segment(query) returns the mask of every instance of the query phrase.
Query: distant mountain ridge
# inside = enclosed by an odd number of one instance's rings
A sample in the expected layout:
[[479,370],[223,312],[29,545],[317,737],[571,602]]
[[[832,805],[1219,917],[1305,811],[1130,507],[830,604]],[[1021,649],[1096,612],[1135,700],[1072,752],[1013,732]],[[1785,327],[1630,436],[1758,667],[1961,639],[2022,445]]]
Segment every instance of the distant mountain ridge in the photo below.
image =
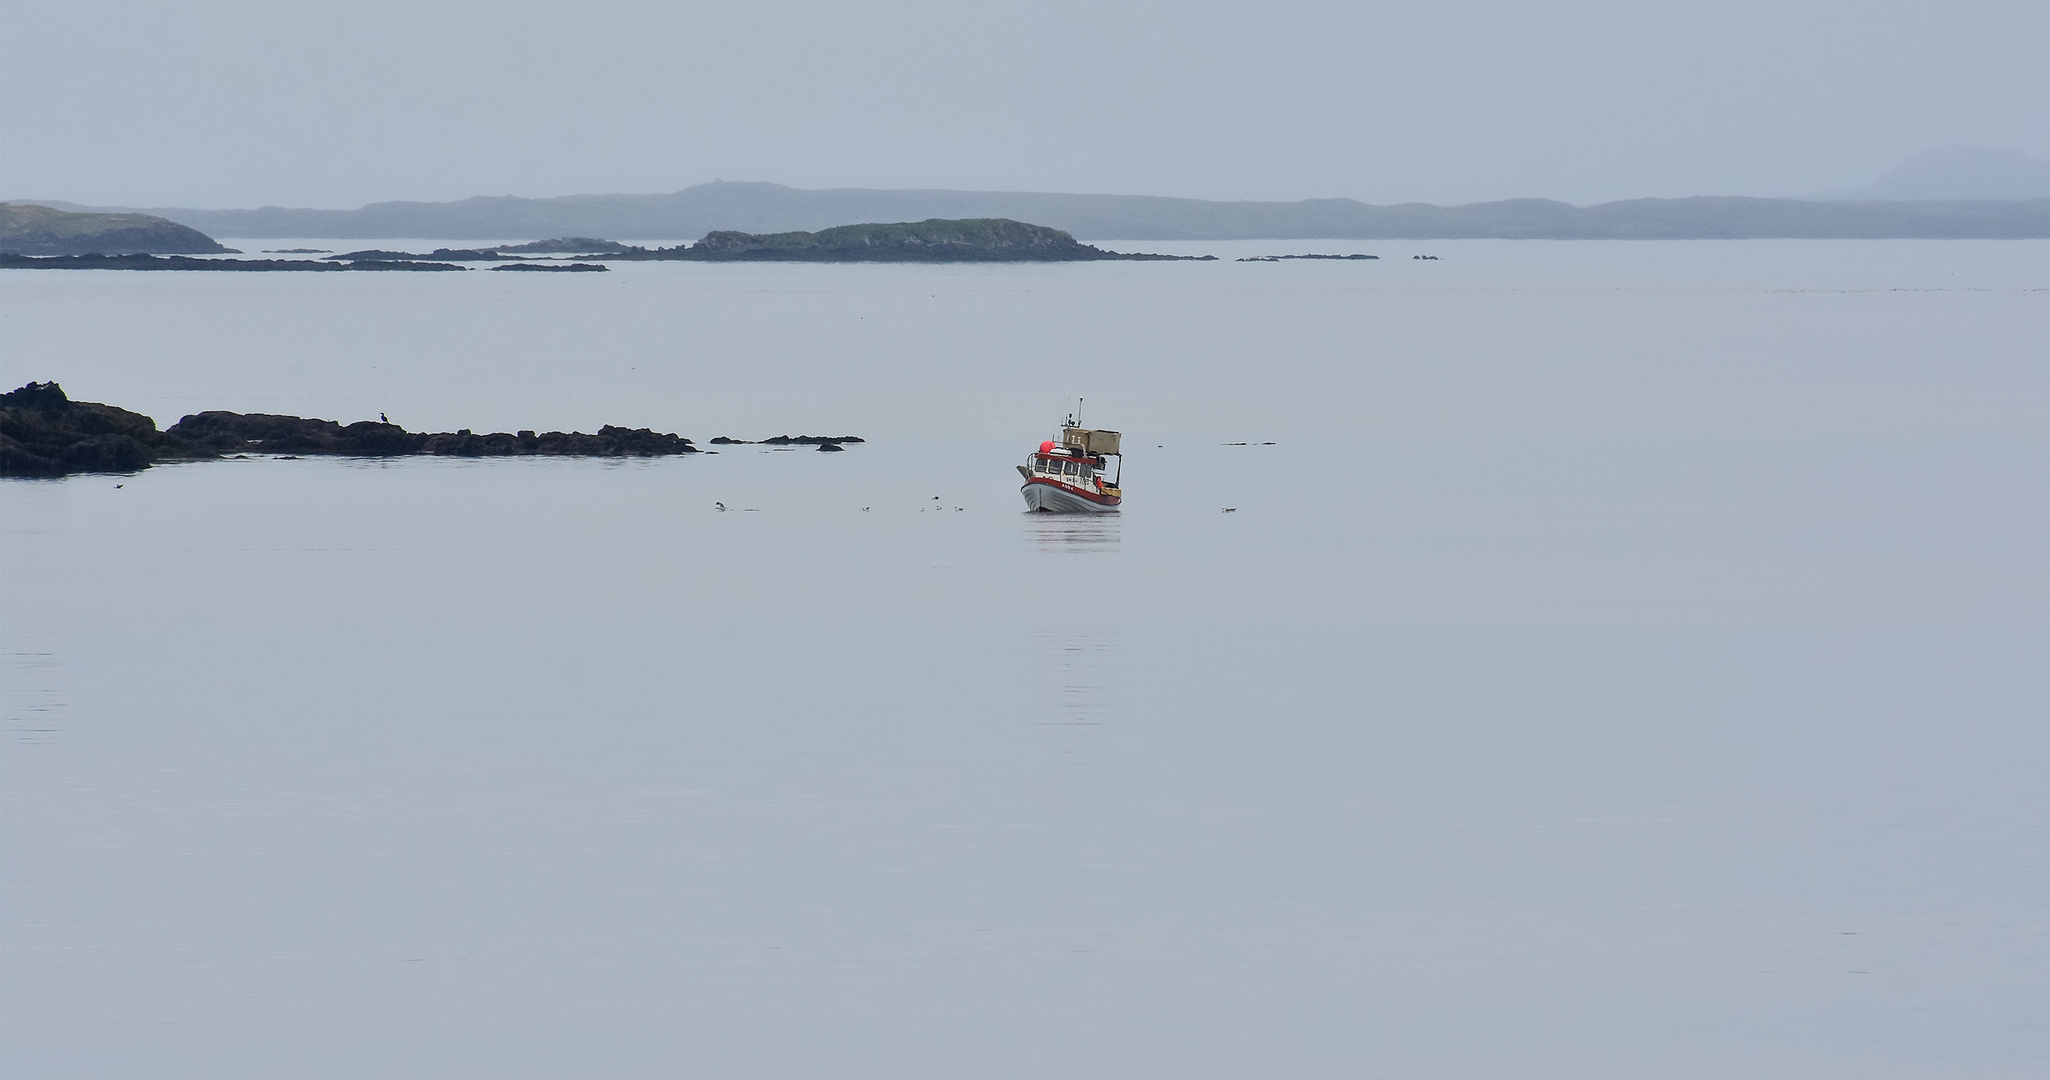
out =
[[1520,199],[1448,207],[1418,203],[1378,206],[1344,198],[1275,202],[1229,202],[1150,196],[937,190],[799,189],[772,183],[714,181],[667,194],[574,195],[550,198],[477,197],[446,203],[384,202],[352,210],[287,209],[215,210],[159,208],[146,211],[217,237],[278,238],[505,240],[582,236],[629,240],[693,239],[721,229],[761,234],[824,229],[849,223],[994,218],[1031,222],[1096,240],[1371,239],[1458,239],[2050,238],[2050,198],[2015,201],[1827,201],[1710,196],[1676,199],[1640,199],[1582,207],[1546,199]]
[[1879,201],[2019,200],[2050,198],[2050,161],[2015,151],[1966,146],[1941,147],[1910,156],[1866,187],[1819,194],[1814,198]]

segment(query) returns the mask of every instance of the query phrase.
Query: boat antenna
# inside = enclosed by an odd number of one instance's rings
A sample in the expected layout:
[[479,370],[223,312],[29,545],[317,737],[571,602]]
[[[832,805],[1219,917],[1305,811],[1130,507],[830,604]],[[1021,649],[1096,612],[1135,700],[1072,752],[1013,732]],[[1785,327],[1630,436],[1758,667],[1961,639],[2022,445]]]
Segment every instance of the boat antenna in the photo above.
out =
[[1082,404],[1084,399],[1078,396],[1078,406],[1075,414],[1076,420],[1075,426],[1080,427],[1082,415]]

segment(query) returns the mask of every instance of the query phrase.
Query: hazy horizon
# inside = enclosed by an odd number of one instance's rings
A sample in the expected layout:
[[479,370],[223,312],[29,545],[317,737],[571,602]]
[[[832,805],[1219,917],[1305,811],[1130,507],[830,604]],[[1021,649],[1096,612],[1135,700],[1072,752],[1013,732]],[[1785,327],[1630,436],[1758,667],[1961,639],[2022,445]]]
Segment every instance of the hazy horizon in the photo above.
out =
[[[1952,146],[1913,154],[1871,182],[1848,189],[1798,195],[1777,195],[1777,199],[1817,199],[1824,202],[1840,199],[1875,199],[1879,201],[1940,201],[1944,199],[2037,199],[2050,196],[2050,160],[1991,148],[1963,148]],[[1067,195],[1089,199],[1146,199],[1161,196],[1140,191],[1068,191],[1061,193],[1023,189],[939,189],[935,186],[904,186],[900,189],[863,189],[859,186],[803,186],[758,178],[727,178],[715,176],[709,180],[698,180],[669,191],[568,191],[551,195],[470,195],[453,199],[391,199],[347,207],[282,207],[277,203],[264,203],[260,209],[315,209],[319,211],[351,211],[395,203],[423,203],[444,205],[477,199],[611,199],[615,197],[661,197],[680,194],[710,184],[760,184],[809,193],[931,193],[938,195]],[[1978,180],[2014,184],[2017,166],[2030,174],[2025,181],[2043,190],[1997,195],[1916,195],[1901,192],[1918,180],[1927,180],[1932,171],[1940,180],[1972,181],[1972,166],[1980,166]],[[74,199],[25,195],[0,195],[0,203],[41,203],[71,207],[91,207]],[[237,211],[259,207],[170,207],[167,202],[156,205],[108,205],[113,209],[204,209],[208,211]],[[1299,201],[1367,201],[1343,195],[1308,195]],[[1545,200],[1544,195],[1513,195],[1492,201]],[[1414,199],[1409,205],[1473,205],[1477,203],[1434,203],[1428,199]],[[1241,199],[1246,203],[1295,203],[1299,200]],[[1727,194],[1702,191],[1694,197],[1714,197]],[[1602,203],[1567,203],[1584,209]],[[1916,172],[1909,182],[1900,182],[1903,173]],[[1655,195],[1640,195],[1629,199],[1661,199]],[[1985,170],[1989,161],[2006,169]],[[1169,195],[1161,199],[1186,199]],[[1231,203],[1225,199],[1216,199],[1216,203]]]
[[562,19],[558,6],[454,3],[421,10],[383,2],[287,13],[230,0],[168,8],[11,2],[1,15],[0,197],[128,206],[353,208],[381,201],[672,192],[711,179],[763,179],[805,189],[860,188],[1128,194],[1248,201],[1349,198],[1373,204],[1548,198],[1583,205],[1631,198],[1706,195],[1798,196],[1866,185],[1903,159],[1934,147],[1970,144],[2050,157],[2050,62],[2042,53],[2050,15],[2040,3],[1990,0],[1937,10],[1875,10],[1830,0],[1652,10],[1600,0],[1528,8],[1472,2],[1393,12],[1308,0],[1267,9],[1256,22],[1225,6],[1050,4],[969,14],[920,0],[844,6],[803,2],[686,11],[624,3]]

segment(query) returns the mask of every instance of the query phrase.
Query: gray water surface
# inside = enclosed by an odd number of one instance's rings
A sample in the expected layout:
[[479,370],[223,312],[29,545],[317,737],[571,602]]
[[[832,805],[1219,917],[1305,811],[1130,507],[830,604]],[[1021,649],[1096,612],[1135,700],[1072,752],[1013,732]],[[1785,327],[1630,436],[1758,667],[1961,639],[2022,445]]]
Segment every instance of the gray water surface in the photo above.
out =
[[[620,265],[611,275],[241,275],[6,272],[0,279],[0,374],[174,419],[202,407],[395,420],[421,430],[651,426],[695,437],[857,433],[870,441],[840,455],[750,447],[666,460],[243,460],[1,486],[0,1067],[19,1078],[677,1077],[2037,1077],[2050,1060],[2045,663],[2050,637],[2050,245],[2031,243],[1289,243],[1188,245],[1223,255],[1372,250],[1382,262],[991,267]],[[1079,396],[1088,421],[1126,431],[1128,509],[1110,518],[1025,515],[1012,468]]]

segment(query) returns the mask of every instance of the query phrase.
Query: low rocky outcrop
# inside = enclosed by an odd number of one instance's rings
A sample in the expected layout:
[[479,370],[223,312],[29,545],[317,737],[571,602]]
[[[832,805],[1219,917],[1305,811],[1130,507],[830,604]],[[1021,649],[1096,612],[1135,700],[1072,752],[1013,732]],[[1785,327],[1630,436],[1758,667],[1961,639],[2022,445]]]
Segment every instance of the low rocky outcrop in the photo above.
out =
[[429,435],[409,432],[397,425],[366,420],[345,426],[335,421],[271,414],[245,414],[223,411],[208,411],[186,416],[166,432],[167,439],[181,448],[213,454],[246,453],[313,455],[392,456],[419,453]]
[[1347,260],[1351,261],[1370,260],[1378,260],[1378,255],[1357,253],[1346,255],[1324,254],[1309,254],[1246,257],[1235,260],[1239,262],[1275,262],[1295,260]]
[[363,250],[328,256],[322,261],[335,263],[348,262],[421,262],[432,261],[455,262],[498,262],[504,264],[491,268],[503,270],[574,271],[607,270],[607,267],[582,263],[568,264],[531,261],[521,257],[503,254],[499,249],[457,249],[441,248],[426,254],[376,249]]
[[803,436],[781,435],[760,441],[767,445],[820,445],[850,443],[861,443],[866,440],[853,436],[828,437],[807,435]]
[[475,433],[467,429],[451,433],[418,433],[381,421],[340,422],[285,415],[207,411],[187,416],[161,432],[152,418],[108,405],[70,400],[57,383],[32,383],[0,396],[0,477],[56,477],[83,472],[133,472],[166,461],[214,459],[237,454],[314,455],[379,457],[426,455],[473,457],[537,456],[648,457],[698,453],[688,438],[644,428],[602,427],[597,433],[559,432]]
[[448,262],[471,261],[508,261],[514,258],[490,249],[461,249],[439,248],[430,253],[424,254],[377,249],[371,249],[326,256],[323,261],[339,262],[346,261],[439,261]]
[[610,268],[602,264],[588,263],[579,263],[571,264],[523,262],[490,267],[492,271],[566,272],[607,272]]
[[498,456],[559,456],[638,457],[671,456],[698,452],[689,440],[677,435],[655,432],[648,428],[628,429],[606,424],[595,434],[553,432],[537,433],[527,429],[511,435],[503,433],[476,435],[466,430],[429,436],[421,452],[434,455],[475,457]]
[[551,254],[619,253],[642,249],[612,241],[587,237],[566,237],[512,245],[502,245],[492,250],[506,253]]
[[580,258],[695,261],[904,262],[931,263],[970,262],[1045,262],[1125,260],[1164,261],[1209,261],[1213,256],[1192,257],[1112,252],[1078,242],[1068,232],[1007,219],[989,218],[839,226],[814,232],[791,232],[761,235],[732,231],[713,231],[694,244],[648,250],[638,249]]
[[0,477],[55,477],[77,472],[132,472],[177,451],[167,449],[153,418],[104,404],[71,401],[58,384],[33,382],[0,396]]
[[777,445],[781,446],[798,445],[834,445],[846,443],[863,443],[864,439],[854,436],[843,436],[833,437],[808,435],[802,436],[781,435],[761,440],[741,440],[723,436],[713,438],[710,443],[716,445]]
[[697,453],[690,440],[677,435],[606,425],[595,434],[530,431],[478,434],[466,429],[451,433],[414,433],[394,424],[362,420],[345,426],[335,421],[266,414],[244,414],[214,411],[187,416],[165,433],[167,439],[186,447],[217,452],[357,456],[400,456],[414,454],[475,457],[500,456],[557,456],[642,457]]
[[399,271],[460,271],[468,268],[447,263],[406,261],[368,261],[341,263],[307,260],[216,259],[138,254],[112,256],[95,254],[42,257],[0,253],[0,269],[75,269],[244,272]]
[[87,213],[64,211],[37,204],[0,204],[0,254],[46,256],[152,254],[218,254],[232,251],[197,230],[153,215],[134,213]]

